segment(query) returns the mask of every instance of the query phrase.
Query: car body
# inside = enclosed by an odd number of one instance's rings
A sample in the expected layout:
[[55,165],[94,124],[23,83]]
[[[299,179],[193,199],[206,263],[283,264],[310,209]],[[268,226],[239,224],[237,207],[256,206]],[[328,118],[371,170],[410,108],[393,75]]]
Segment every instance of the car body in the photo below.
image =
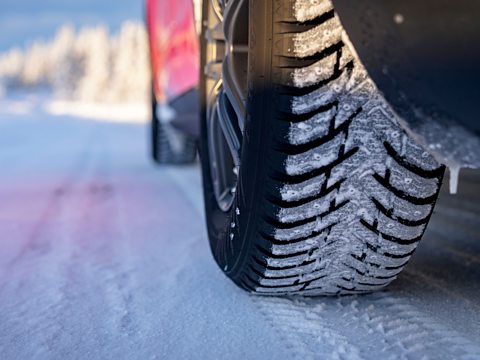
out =
[[159,102],[167,102],[198,85],[199,63],[199,52],[198,37],[195,27],[195,21],[192,0],[169,1],[147,0],[146,5],[146,20],[149,37],[151,68],[154,92]]

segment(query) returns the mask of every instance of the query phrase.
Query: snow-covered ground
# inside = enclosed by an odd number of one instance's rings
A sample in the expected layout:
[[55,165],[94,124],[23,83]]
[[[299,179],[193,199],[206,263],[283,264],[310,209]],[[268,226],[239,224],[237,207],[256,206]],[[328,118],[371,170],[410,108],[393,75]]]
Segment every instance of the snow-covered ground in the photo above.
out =
[[204,226],[199,166],[155,168],[146,156],[147,129],[144,121],[95,121],[66,112],[56,112],[35,97],[2,100],[0,107],[0,359],[385,359],[480,359],[480,172],[465,172],[460,181],[459,195],[453,196],[444,191],[425,237],[408,268],[387,291],[371,295],[336,298],[270,298],[253,296],[237,288],[218,269],[211,257]]

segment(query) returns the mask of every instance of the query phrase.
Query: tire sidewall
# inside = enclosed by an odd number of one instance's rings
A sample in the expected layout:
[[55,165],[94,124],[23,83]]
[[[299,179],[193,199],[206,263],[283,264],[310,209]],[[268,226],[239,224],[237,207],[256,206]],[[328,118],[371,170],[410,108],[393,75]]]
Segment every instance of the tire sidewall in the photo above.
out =
[[[242,145],[241,163],[235,199],[230,212],[224,212],[220,210],[215,200],[210,172],[210,166],[208,152],[206,108],[205,77],[202,72],[200,85],[201,93],[201,154],[206,217],[210,245],[214,257],[221,269],[237,284],[255,250],[258,210],[263,204],[268,185],[266,175],[268,164],[268,152],[272,139],[272,90],[269,86],[270,82],[272,38],[268,31],[272,22],[271,1],[250,1],[249,6],[250,25],[249,34],[248,88],[247,115]],[[205,63],[205,39],[203,33],[200,40],[202,52],[201,57],[203,70]],[[205,15],[207,1],[204,1],[203,10]]]

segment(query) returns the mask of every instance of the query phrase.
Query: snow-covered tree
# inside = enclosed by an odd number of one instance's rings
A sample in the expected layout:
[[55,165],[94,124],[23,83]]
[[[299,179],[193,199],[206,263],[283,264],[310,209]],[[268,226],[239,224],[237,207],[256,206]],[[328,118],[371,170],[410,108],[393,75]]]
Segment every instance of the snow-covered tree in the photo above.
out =
[[112,99],[120,99],[137,100],[144,99],[148,93],[148,83],[149,79],[148,66],[147,37],[143,27],[136,23],[126,22],[120,32],[112,43],[112,52],[111,52],[113,68],[110,97]]
[[31,89],[40,87],[50,89],[57,97],[85,101],[132,102],[144,101],[148,93],[149,85],[148,50],[147,36],[143,24],[127,21],[123,25],[117,34],[109,34],[107,28],[103,26],[84,28],[77,33],[72,26],[66,25],[59,29],[55,37],[49,42],[35,42],[25,50],[14,49],[0,55],[0,88],[3,84],[4,92],[22,89]]

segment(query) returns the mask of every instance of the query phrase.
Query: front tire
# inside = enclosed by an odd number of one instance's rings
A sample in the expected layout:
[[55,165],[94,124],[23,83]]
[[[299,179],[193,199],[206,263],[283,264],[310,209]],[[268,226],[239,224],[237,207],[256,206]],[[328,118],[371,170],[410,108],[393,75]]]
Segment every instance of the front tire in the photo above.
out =
[[[246,2],[231,0],[219,15],[218,0],[205,0],[202,41],[202,64],[201,95],[203,104],[201,145],[207,227],[212,252],[220,268],[238,285],[247,290],[264,294],[330,295],[369,292],[383,288],[396,278],[413,253],[431,216],[445,170],[402,129],[396,116],[378,91],[355,54],[329,0],[319,0],[315,6],[304,0],[255,0]],[[241,72],[230,63],[235,56],[226,51],[220,81],[213,70],[219,59],[218,51],[212,56],[213,49],[234,48],[239,38],[232,20],[248,23],[248,64]],[[249,14],[247,19],[237,16],[224,25],[225,40],[219,36],[217,22],[222,23],[222,16],[231,16],[228,12]],[[224,137],[214,135],[214,121],[220,121]],[[217,147],[232,154],[223,161],[215,152]],[[230,188],[228,207],[219,196]],[[245,117],[241,120],[241,105],[239,99],[244,101]],[[241,147],[230,146],[236,135]],[[236,169],[234,179],[228,172],[229,167]],[[241,79],[246,90],[242,97]],[[240,3],[248,10],[235,8]],[[237,39],[227,38],[233,33]]]

